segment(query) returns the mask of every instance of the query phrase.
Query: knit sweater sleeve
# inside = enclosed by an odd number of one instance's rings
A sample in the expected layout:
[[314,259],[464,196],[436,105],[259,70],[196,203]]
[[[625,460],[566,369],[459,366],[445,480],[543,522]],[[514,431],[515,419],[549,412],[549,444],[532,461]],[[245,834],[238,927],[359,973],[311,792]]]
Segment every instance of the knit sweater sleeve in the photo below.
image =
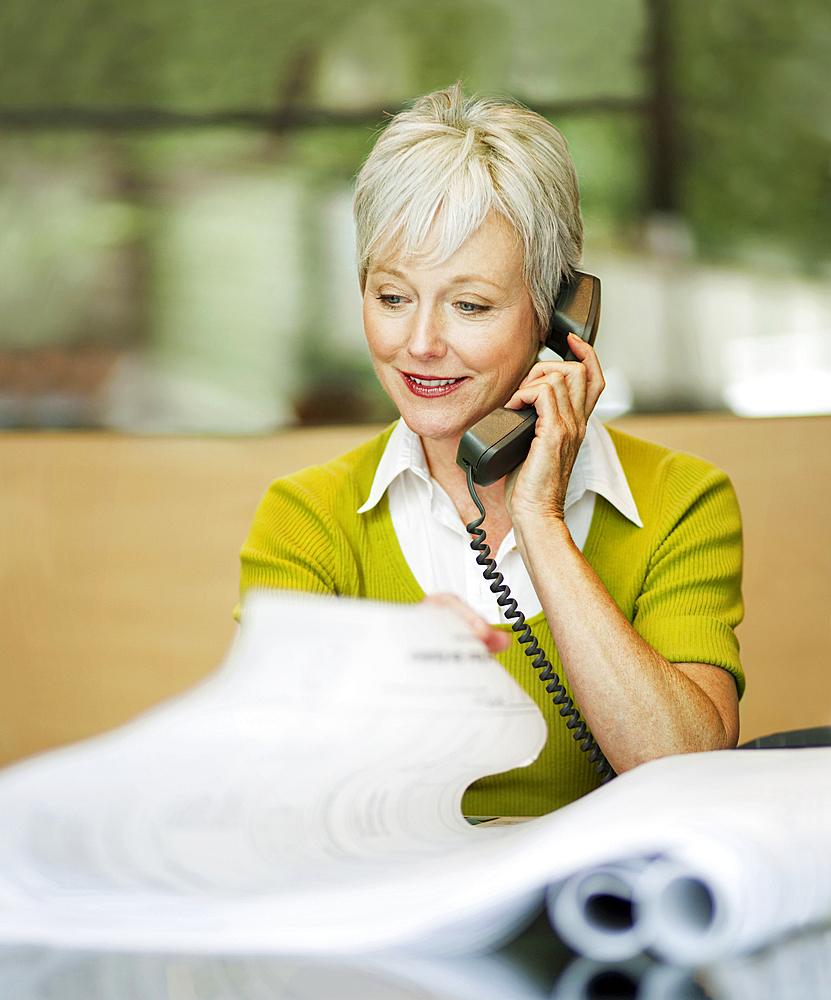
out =
[[338,516],[338,508],[342,502],[331,472],[324,467],[314,467],[294,476],[275,481],[260,502],[247,538],[241,550],[241,595],[254,588],[288,589],[323,594],[353,594],[357,592],[357,571],[355,558]]
[[661,513],[656,535],[662,540],[651,551],[641,592],[635,602],[633,625],[641,636],[671,662],[703,662],[723,667],[734,675],[740,695],[745,685],[739,659],[739,645],[734,630],[744,614],[741,593],[742,548],[741,519],[733,488],[725,473],[689,455],[675,453],[666,458],[666,472],[661,485],[662,496],[657,506]]
[[[367,569],[382,562],[377,552],[389,547],[385,535],[371,530],[383,521],[383,512],[377,508],[368,515],[356,514],[369,494],[376,469],[393,427],[349,452],[325,464],[311,467],[273,482],[259,504],[246,540],[241,550],[241,598],[251,589],[287,589],[314,593],[396,599],[381,587],[379,593],[370,593],[367,587]],[[239,618],[240,606],[233,613]]]

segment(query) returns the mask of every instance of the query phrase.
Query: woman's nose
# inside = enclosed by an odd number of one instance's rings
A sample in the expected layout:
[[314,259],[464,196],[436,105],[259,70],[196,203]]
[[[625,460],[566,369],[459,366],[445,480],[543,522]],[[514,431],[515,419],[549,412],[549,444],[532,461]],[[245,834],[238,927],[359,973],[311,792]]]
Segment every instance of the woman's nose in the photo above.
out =
[[411,355],[422,358],[443,357],[447,349],[441,317],[436,310],[425,309],[417,311],[413,318],[408,345],[408,350]]

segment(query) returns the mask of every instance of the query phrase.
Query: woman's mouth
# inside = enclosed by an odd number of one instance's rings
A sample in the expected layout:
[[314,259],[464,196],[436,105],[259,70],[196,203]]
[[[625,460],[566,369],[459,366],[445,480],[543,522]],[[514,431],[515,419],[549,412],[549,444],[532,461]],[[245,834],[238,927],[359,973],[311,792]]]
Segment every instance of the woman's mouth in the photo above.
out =
[[468,377],[452,378],[429,378],[422,376],[416,376],[402,372],[402,376],[407,386],[414,395],[425,397],[431,397],[443,396],[453,392]]

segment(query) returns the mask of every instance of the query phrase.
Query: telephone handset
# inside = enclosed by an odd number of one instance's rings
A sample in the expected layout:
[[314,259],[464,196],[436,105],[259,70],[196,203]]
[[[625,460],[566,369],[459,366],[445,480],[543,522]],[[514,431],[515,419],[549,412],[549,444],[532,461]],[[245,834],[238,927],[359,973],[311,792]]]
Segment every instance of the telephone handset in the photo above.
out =
[[[534,437],[537,414],[532,408],[517,411],[499,407],[484,417],[463,436],[458,451],[456,461],[463,469],[469,466],[473,469],[473,482],[482,486],[490,485],[509,473],[526,457]],[[600,281],[595,276],[575,271],[572,278],[562,286],[556,302],[545,345],[567,361],[578,360],[568,347],[567,335],[571,332],[593,346],[596,337],[600,312]]]
[[[614,772],[590,733],[578,710],[537,642],[496,566],[485,541],[486,533],[481,527],[485,519],[485,510],[476,492],[475,484],[487,487],[512,471],[527,455],[534,437],[537,415],[533,408],[519,411],[498,408],[474,425],[461,439],[456,459],[457,464],[466,471],[469,492],[481,516],[465,527],[472,537],[470,544],[506,618],[512,622],[512,630],[521,634],[517,637],[546,686],[573,736],[595,767],[595,772],[605,781],[614,777]],[[567,337],[570,332],[593,345],[598,328],[600,305],[600,283],[598,278],[582,272],[575,272],[569,281],[563,284],[557,299],[545,344],[567,361],[578,360],[568,347]]]

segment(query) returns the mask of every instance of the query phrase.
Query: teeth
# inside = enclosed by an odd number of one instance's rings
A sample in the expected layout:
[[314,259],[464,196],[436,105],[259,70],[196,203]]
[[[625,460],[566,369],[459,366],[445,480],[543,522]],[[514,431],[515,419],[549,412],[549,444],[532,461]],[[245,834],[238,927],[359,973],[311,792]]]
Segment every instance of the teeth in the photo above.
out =
[[460,380],[456,378],[432,380],[421,379],[410,376],[413,381],[417,384],[424,387],[440,387],[455,383]]

